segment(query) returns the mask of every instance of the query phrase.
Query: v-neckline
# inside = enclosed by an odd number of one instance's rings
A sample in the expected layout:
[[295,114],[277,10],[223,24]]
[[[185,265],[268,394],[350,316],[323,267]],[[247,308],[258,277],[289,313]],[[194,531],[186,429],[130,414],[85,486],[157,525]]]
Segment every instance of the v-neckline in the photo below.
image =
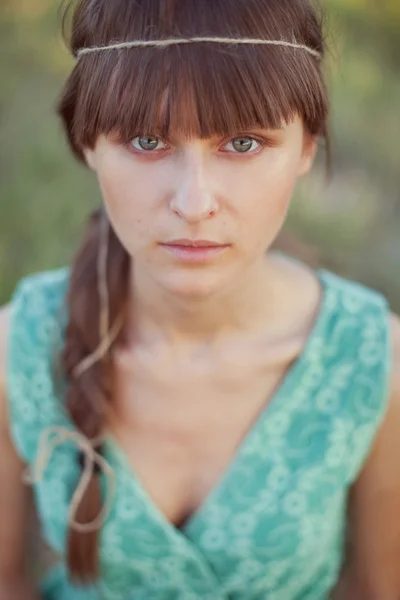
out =
[[315,271],[318,278],[321,291],[319,308],[310,332],[299,356],[286,372],[278,386],[268,401],[262,408],[238,444],[232,458],[216,482],[205,496],[200,504],[189,516],[181,526],[174,525],[165,515],[148,492],[132,466],[124,450],[118,440],[112,433],[108,433],[105,439],[106,448],[114,458],[125,474],[127,474],[137,493],[145,503],[147,508],[161,525],[170,530],[173,534],[186,537],[189,532],[200,519],[202,515],[212,503],[216,496],[220,494],[227,485],[229,481],[240,469],[240,462],[251,441],[263,425],[265,420],[274,412],[285,406],[283,401],[294,380],[300,380],[307,370],[311,357],[315,356],[314,347],[318,342],[321,329],[323,329],[330,307],[327,291],[329,284],[329,272],[323,269],[319,269]]

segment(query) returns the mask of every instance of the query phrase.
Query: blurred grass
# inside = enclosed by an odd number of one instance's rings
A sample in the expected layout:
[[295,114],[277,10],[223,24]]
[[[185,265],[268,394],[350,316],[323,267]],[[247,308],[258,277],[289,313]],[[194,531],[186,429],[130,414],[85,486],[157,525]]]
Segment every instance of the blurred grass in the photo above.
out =
[[[312,174],[299,186],[286,227],[305,242],[317,247],[324,265],[381,290],[388,296],[394,309],[400,312],[400,199],[399,195],[400,137],[400,43],[400,3],[396,0],[328,0],[327,5],[330,17],[332,56],[328,70],[332,98],[333,178],[328,185],[324,178],[323,153]],[[60,39],[57,20],[58,3],[51,0],[2,0],[0,13],[0,304],[8,299],[18,279],[26,273],[62,265],[69,261],[78,241],[85,215],[101,200],[94,177],[71,158],[54,112],[55,103],[64,80],[73,64]]]

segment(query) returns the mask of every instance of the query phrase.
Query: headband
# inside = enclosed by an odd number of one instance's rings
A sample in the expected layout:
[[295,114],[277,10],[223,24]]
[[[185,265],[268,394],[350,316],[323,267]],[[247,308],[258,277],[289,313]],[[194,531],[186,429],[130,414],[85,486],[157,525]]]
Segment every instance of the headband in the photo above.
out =
[[246,38],[203,37],[195,37],[191,38],[173,38],[161,40],[139,40],[127,42],[116,43],[104,46],[85,47],[78,50],[76,56],[78,61],[82,56],[93,53],[107,50],[136,48],[145,47],[153,47],[164,48],[172,45],[207,42],[208,43],[215,43],[231,45],[243,44],[252,45],[263,45],[282,46],[302,50],[319,59],[322,59],[322,53],[306,45],[297,43],[296,41],[291,42],[283,40],[270,40]]

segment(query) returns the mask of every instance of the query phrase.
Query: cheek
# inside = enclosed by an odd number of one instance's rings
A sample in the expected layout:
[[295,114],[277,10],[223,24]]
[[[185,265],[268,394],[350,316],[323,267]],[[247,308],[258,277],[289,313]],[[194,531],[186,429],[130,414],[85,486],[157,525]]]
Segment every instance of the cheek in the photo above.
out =
[[137,188],[138,180],[136,170],[129,162],[123,158],[118,158],[117,153],[109,152],[99,163],[97,171],[98,178],[105,204],[112,213],[125,215],[125,213],[140,206],[140,192]]
[[[267,153],[265,158],[259,164],[252,166],[252,173],[247,173],[245,182],[236,186],[236,195],[239,205],[240,220],[244,233],[250,241],[258,247],[263,247],[273,241],[283,224],[290,204],[297,178],[297,168],[298,160],[295,154],[276,151],[274,155]],[[238,190],[242,192],[237,195]]]
[[267,206],[274,212],[279,214],[283,211],[286,212],[292,196],[293,190],[297,180],[300,155],[300,150],[296,146],[286,150],[278,151],[271,156],[270,162],[267,155],[263,170],[264,176],[264,193],[267,200]]
[[99,183],[102,193],[105,206],[114,229],[121,241],[130,252],[134,251],[135,247],[140,246],[143,239],[149,231],[154,209],[157,204],[160,192],[157,184],[158,178],[150,175],[144,175],[132,161],[121,158],[115,158],[109,155],[99,166],[97,172]]

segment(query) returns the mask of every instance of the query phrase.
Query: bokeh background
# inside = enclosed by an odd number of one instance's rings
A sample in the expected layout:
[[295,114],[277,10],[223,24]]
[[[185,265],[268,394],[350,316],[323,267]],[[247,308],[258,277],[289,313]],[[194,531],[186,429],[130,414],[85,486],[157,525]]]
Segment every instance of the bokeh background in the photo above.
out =
[[[332,103],[332,122],[333,170],[332,179],[327,184],[322,151],[313,173],[302,182],[296,193],[286,230],[295,239],[284,244],[287,250],[382,291],[389,299],[394,310],[400,311],[400,0],[326,0],[331,53],[326,68]],[[61,266],[69,261],[77,245],[86,216],[91,209],[100,203],[100,195],[94,177],[71,158],[54,112],[54,106],[62,84],[73,64],[61,40],[57,15],[59,0],[0,0],[0,304],[8,300],[18,279],[26,273]]]

